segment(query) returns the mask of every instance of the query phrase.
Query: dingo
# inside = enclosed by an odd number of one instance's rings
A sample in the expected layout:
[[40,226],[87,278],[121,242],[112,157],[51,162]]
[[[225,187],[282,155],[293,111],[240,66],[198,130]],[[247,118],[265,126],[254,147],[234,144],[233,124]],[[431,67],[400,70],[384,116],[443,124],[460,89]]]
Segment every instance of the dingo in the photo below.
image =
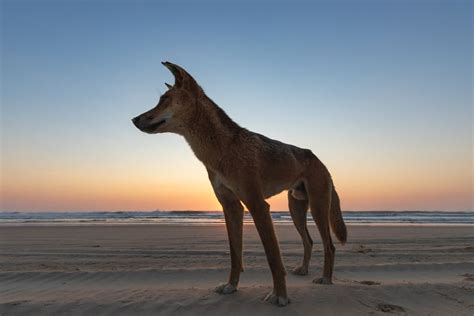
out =
[[223,209],[230,246],[231,266],[230,276],[228,282],[217,287],[216,292],[229,295],[237,290],[240,274],[243,270],[242,252],[243,208],[241,202],[246,206],[252,216],[265,250],[273,279],[273,289],[264,299],[276,305],[285,306],[289,302],[286,289],[285,272],[269,209],[266,199],[288,189],[289,208],[291,216],[304,245],[304,255],[301,265],[292,270],[297,275],[307,275],[313,243],[308,231],[306,223],[308,205],[319,230],[324,250],[324,264],[322,277],[314,280],[315,283],[332,284],[335,250],[330,233],[330,228],[343,245],[347,240],[347,230],[342,217],[339,198],[336,192],[329,172],[320,160],[308,149],[303,149],[274,140],[241,127],[208,97],[192,76],[179,66],[168,62],[162,62],[176,78],[173,86],[166,84],[168,88],[154,108],[132,119],[134,125],[142,131],[150,134],[170,132],[184,136],[196,156],[205,166],[215,194]]

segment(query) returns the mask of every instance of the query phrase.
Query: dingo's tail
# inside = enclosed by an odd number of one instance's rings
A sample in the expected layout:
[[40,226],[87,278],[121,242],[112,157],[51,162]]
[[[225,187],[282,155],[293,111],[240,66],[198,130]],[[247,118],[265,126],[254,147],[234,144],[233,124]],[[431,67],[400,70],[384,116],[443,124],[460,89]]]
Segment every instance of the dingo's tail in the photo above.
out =
[[347,240],[347,229],[345,223],[343,219],[341,210],[339,197],[333,185],[332,192],[331,205],[331,209],[329,215],[329,219],[332,231],[333,231],[337,238],[341,243],[341,244],[345,244]]

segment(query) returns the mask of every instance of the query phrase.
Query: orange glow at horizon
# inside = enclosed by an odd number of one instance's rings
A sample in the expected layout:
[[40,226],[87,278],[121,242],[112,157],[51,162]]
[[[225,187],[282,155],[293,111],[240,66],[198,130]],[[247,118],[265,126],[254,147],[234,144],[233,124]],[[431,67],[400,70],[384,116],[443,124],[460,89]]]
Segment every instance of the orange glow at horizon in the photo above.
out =
[[[197,162],[189,168],[185,178],[182,173],[167,173],[160,177],[150,173],[147,169],[129,168],[134,172],[125,172],[106,170],[96,170],[93,174],[81,168],[71,169],[67,171],[56,168],[34,169],[25,167],[21,170],[11,168],[3,173],[1,192],[1,211],[71,211],[170,210],[220,210],[221,207],[215,197],[203,167]],[[468,210],[472,210],[472,185],[469,177],[453,169],[450,175],[441,176],[435,173],[425,173],[423,177],[413,172],[408,174],[395,170],[382,174],[378,173],[368,174],[359,169],[355,169],[349,174],[334,173],[333,177],[340,197],[343,210]],[[288,210],[286,192],[268,199],[272,210]],[[343,172],[346,168],[332,168]]]

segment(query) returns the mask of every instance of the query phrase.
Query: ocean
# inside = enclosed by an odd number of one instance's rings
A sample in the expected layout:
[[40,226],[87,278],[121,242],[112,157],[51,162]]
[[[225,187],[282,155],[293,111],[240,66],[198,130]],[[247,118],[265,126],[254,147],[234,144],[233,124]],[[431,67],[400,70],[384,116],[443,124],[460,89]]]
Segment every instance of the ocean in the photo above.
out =
[[[139,211],[95,212],[14,212],[2,211],[0,215],[0,224],[106,224],[145,224],[149,223],[197,225],[210,224],[224,224],[224,217],[222,211],[151,211],[147,212]],[[439,211],[433,212],[411,211],[344,211],[343,215],[347,224],[399,225],[474,225],[474,212],[453,212]],[[273,211],[272,216],[275,223],[292,224],[290,213],[286,211]],[[245,211],[244,223],[252,223],[252,219],[249,213]],[[308,222],[312,221],[308,212]]]

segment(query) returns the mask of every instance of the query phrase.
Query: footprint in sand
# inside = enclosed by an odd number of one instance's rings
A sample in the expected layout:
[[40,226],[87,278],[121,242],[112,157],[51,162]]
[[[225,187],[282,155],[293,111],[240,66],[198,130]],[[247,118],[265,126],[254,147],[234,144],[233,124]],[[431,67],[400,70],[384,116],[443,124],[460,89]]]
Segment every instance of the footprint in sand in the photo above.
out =
[[357,253],[360,253],[365,254],[373,251],[371,250],[373,249],[368,248],[363,245],[359,245],[359,246],[356,250]]
[[[4,303],[7,306],[15,306],[22,305],[22,304],[30,302],[29,300],[18,300],[16,301],[12,301]],[[4,315],[2,314],[0,314],[0,315]]]
[[466,274],[460,275],[464,277],[464,281],[472,281],[470,282],[474,281],[474,274],[468,273],[464,273]]
[[403,307],[396,305],[385,303],[380,303],[376,305],[377,310],[378,310],[385,313],[406,313],[405,309]]
[[365,285],[379,285],[382,283],[368,280],[364,280],[362,281],[356,281],[357,283]]

